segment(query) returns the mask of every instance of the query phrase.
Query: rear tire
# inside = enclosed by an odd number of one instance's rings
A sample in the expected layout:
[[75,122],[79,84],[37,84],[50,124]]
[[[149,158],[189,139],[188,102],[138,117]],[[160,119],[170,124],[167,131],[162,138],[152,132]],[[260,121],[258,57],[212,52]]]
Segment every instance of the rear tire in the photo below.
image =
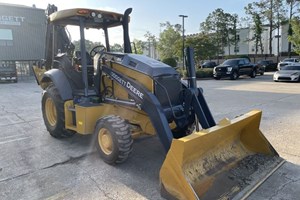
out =
[[65,129],[65,118],[64,107],[64,103],[60,96],[56,87],[52,84],[50,84],[46,89],[43,94],[42,101],[42,110],[44,122],[48,131],[50,135],[56,138],[63,138],[72,136],[76,132],[70,131]]
[[128,124],[123,119],[118,116],[113,115],[109,115],[100,119],[96,122],[95,135],[96,141],[95,141],[97,149],[103,161],[109,164],[116,164],[124,162],[128,157],[132,150],[132,146],[133,142]]

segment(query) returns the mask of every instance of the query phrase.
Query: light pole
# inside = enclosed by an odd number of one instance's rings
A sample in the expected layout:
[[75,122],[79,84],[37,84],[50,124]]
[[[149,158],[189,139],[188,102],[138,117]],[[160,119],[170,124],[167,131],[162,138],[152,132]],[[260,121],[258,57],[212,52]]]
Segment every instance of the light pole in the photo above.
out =
[[185,58],[185,53],[184,49],[185,47],[185,43],[184,28],[184,18],[185,18],[189,17],[185,15],[179,15],[179,17],[182,17],[182,26],[183,30],[182,35],[182,48],[183,62],[183,69],[185,69],[185,64],[184,59],[185,61],[184,56]]

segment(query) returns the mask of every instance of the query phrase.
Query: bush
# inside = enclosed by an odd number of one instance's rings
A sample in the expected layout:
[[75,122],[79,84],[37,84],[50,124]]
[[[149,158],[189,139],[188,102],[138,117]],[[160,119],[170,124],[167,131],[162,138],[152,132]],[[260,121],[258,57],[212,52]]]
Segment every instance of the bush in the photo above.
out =
[[213,76],[213,69],[211,68],[200,68],[202,69],[198,69],[196,72],[196,77],[199,78],[209,78]]
[[162,60],[162,62],[174,68],[178,67],[177,66],[177,61],[173,58],[166,58]]
[[[209,78],[213,77],[213,69],[211,68],[199,68],[201,69],[196,69],[196,78]],[[187,73],[185,69],[184,71],[181,67],[181,69],[177,69],[178,72],[180,73],[181,77],[185,78],[187,77]]]

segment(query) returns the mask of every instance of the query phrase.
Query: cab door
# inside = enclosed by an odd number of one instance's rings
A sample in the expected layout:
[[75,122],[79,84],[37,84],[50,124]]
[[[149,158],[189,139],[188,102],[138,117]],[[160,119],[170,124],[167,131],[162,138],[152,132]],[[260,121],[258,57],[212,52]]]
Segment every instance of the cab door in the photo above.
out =
[[252,73],[253,67],[249,60],[248,59],[244,59],[244,64],[245,74],[247,74],[248,75]]
[[238,63],[239,69],[239,74],[242,75],[246,74],[247,72],[247,66],[246,68],[244,59],[240,59]]

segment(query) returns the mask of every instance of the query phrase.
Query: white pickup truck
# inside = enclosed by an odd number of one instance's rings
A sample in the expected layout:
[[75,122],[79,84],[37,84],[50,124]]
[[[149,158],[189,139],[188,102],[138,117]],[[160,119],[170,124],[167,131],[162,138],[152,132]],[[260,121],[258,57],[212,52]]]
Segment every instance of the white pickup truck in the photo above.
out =
[[282,61],[278,63],[277,68],[279,71],[281,67],[287,65],[298,65],[299,63],[299,59],[297,58],[287,58]]

